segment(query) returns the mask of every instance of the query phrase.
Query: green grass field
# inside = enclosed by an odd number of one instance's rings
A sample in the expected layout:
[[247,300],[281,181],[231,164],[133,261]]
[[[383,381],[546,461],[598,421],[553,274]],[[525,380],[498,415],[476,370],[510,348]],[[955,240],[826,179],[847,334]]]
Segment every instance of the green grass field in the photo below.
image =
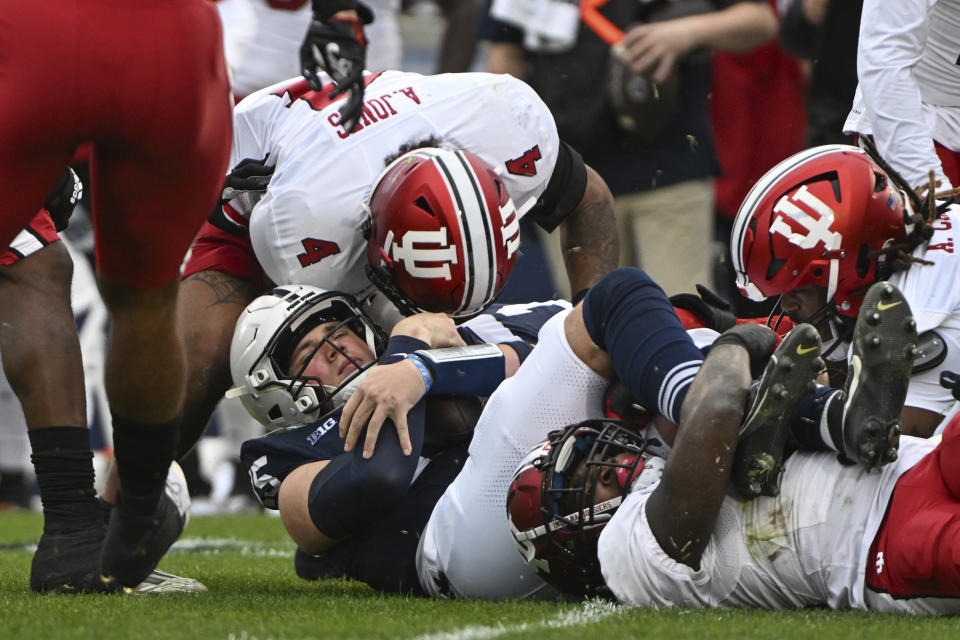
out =
[[27,586],[32,547],[42,527],[39,513],[9,512],[0,514],[0,638],[217,638],[235,640],[297,638],[418,638],[466,640],[497,638],[567,638],[626,637],[698,639],[717,638],[768,638],[772,640],[841,638],[915,640],[960,638],[960,619],[931,619],[817,610],[783,613],[753,611],[631,610],[600,602],[558,604],[527,602],[442,601],[381,595],[360,584],[344,581],[303,582],[293,574],[293,549],[278,519],[260,515],[194,517],[182,539],[160,565],[165,570],[199,579],[209,587],[208,593],[142,596],[118,595],[43,596],[32,593]]

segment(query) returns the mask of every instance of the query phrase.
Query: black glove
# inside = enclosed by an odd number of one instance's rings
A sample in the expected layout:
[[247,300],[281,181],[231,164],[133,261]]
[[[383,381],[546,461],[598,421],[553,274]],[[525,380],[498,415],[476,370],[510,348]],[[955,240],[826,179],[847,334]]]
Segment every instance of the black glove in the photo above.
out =
[[367,42],[362,26],[371,22],[373,17],[369,9],[359,4],[356,10],[359,18],[328,18],[324,20],[312,19],[300,51],[301,72],[313,90],[320,91],[322,86],[318,73],[321,69],[328,73],[337,87],[329,96],[333,98],[345,93],[349,94],[345,104],[340,110],[341,124],[349,134],[357,125],[362,110],[364,87],[363,73]]
[[677,294],[669,298],[672,305],[690,312],[703,322],[705,327],[722,333],[736,324],[736,317],[732,311],[730,303],[703,285],[697,284],[696,288],[699,295],[688,293]]
[[247,158],[238,163],[225,178],[220,198],[216,203],[208,219],[210,223],[222,230],[237,236],[246,236],[248,232],[246,227],[238,224],[225,214],[223,205],[242,193],[265,192],[275,168],[266,164],[269,157],[268,153],[263,159],[259,160],[251,158]]
[[715,340],[712,347],[716,347],[725,344],[735,344],[744,348],[748,353],[752,371],[762,370],[768,357],[772,354],[777,344],[777,334],[771,329],[765,325],[754,323],[743,323],[728,329]]
[[266,190],[275,168],[266,164],[269,157],[269,153],[261,160],[247,158],[238,163],[225,178],[221,199],[221,204],[232,199],[241,193],[248,192],[262,192]]
[[58,232],[66,229],[76,204],[82,198],[83,190],[82,184],[76,173],[69,166],[61,176],[44,203],[43,207],[50,215]]

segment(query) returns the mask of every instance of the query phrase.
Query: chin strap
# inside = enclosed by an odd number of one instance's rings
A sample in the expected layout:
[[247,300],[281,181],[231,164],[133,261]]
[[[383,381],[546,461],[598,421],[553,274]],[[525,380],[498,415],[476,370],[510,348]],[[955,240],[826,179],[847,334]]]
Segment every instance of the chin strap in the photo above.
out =
[[[825,359],[842,344],[849,342],[852,337],[855,319],[844,316],[838,313],[834,302],[828,302],[803,322],[814,325],[818,330],[828,333],[829,337],[823,342],[832,341],[832,343],[825,347],[820,356]],[[779,325],[786,315],[781,306],[779,299],[768,317],[766,324],[773,330],[778,332]]]

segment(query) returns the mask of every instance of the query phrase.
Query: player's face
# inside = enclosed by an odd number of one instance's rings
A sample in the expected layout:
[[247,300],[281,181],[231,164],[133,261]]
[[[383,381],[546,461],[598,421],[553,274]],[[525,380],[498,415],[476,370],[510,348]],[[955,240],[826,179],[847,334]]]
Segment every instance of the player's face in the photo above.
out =
[[317,326],[305,336],[297,346],[292,356],[290,371],[297,372],[307,364],[301,375],[319,378],[325,385],[336,386],[359,368],[374,359],[375,355],[363,339],[352,330],[345,326],[338,327],[339,322],[333,321]]
[[809,285],[783,294],[780,303],[782,309],[787,316],[795,322],[806,322],[826,304],[826,287]]
[[[616,474],[616,467],[592,467],[590,472],[591,476],[590,480],[599,473],[599,479],[594,490],[593,503],[597,504],[613,498],[625,495],[625,491],[619,485]],[[620,463],[633,455],[632,453],[624,452],[607,458],[608,462]],[[575,477],[583,472],[579,469],[574,475]],[[582,467],[586,463],[581,463]]]

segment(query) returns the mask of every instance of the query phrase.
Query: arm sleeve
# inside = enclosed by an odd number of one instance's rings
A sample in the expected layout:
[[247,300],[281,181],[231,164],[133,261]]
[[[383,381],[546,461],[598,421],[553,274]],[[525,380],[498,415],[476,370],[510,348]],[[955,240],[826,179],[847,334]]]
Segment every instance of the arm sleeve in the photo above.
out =
[[868,116],[879,152],[903,177],[913,188],[927,183],[927,171],[934,169],[936,176],[944,185],[949,184],[935,151],[932,137],[923,112],[920,89],[912,71],[922,55],[928,34],[929,6],[928,0],[901,0],[893,3],[882,0],[864,0],[863,15],[870,17],[861,21],[857,59],[859,86],[864,108]]
[[585,192],[587,179],[586,166],[580,154],[565,142],[561,141],[556,164],[546,189],[527,215],[545,230],[551,233],[578,206]]

